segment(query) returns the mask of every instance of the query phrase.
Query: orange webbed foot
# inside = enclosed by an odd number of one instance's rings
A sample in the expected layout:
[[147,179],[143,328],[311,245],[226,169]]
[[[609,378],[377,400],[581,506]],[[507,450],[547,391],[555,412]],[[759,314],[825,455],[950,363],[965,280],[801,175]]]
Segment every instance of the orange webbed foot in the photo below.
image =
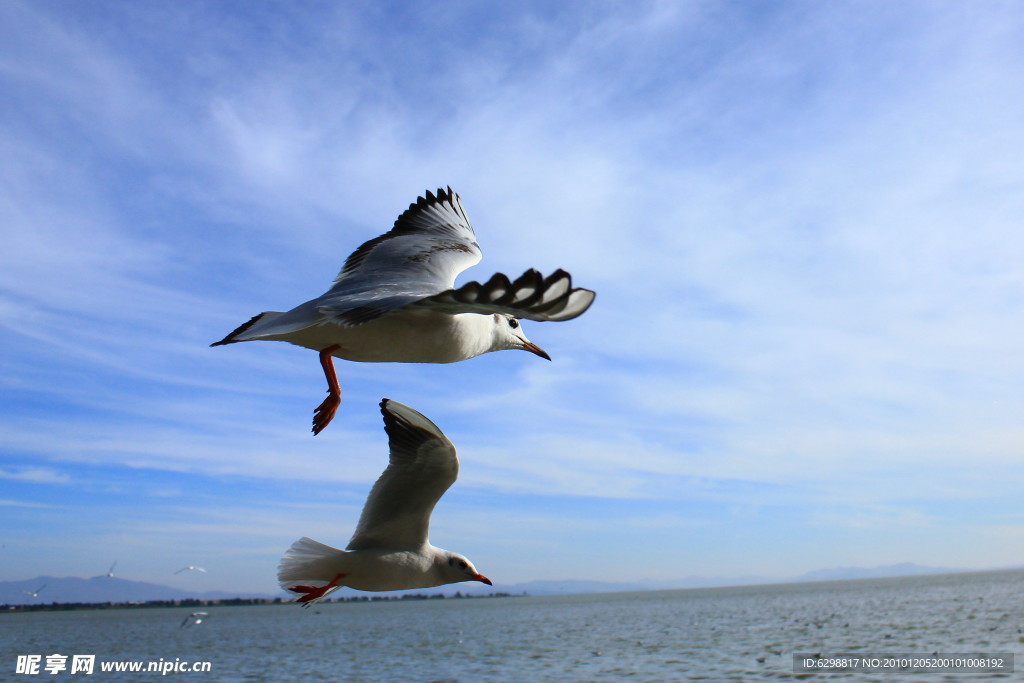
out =
[[323,597],[329,592],[338,587],[337,582],[346,576],[346,574],[339,574],[327,584],[320,587],[300,585],[288,588],[288,590],[295,593],[302,594],[302,597],[297,598],[297,602],[304,603],[308,607],[311,602]]
[[312,431],[314,435],[319,434],[333,419],[341,402],[341,396],[330,392],[328,396],[315,410],[314,413]]

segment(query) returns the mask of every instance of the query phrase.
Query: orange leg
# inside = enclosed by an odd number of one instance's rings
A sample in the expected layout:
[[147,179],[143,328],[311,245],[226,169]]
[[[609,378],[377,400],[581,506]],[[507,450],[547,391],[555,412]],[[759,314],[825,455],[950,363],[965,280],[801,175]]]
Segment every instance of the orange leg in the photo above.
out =
[[331,354],[339,349],[340,345],[332,345],[320,351],[318,355],[328,383],[328,397],[314,410],[313,426],[312,430],[315,435],[320,433],[331,421],[335,415],[341,401],[341,390],[337,378]]
[[322,597],[328,592],[337,586],[337,582],[344,578],[348,574],[338,573],[326,586],[318,587],[299,585],[287,589],[292,592],[304,594],[296,601],[300,603],[307,603],[306,606],[311,602]]

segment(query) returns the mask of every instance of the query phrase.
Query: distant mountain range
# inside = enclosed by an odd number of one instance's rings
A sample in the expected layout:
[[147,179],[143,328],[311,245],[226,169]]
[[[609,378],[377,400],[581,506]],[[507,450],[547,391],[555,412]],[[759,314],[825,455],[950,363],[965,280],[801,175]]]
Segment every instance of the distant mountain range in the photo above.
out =
[[[674,581],[610,582],[579,580],[563,580],[537,581],[489,587],[482,584],[464,583],[410,591],[397,591],[393,594],[408,593],[482,595],[498,592],[514,594],[546,595],[632,591],[782,583],[827,581],[951,573],[964,570],[926,566],[910,563],[904,563],[869,568],[849,567],[817,570],[788,579],[748,576],[724,578],[693,576]],[[221,600],[233,598],[262,598],[287,597],[284,592],[262,594],[250,593],[242,594],[217,591],[197,593],[151,583],[133,581],[117,577],[99,576],[90,578],[41,576],[30,580],[0,582],[0,604],[18,604],[136,602],[195,599],[206,600]],[[367,595],[347,588],[336,591],[335,596]]]
[[912,563],[901,563],[870,568],[860,568],[848,567],[818,570],[802,574],[792,580],[798,582],[809,582],[890,577],[947,573],[951,573],[964,570],[923,566]]
[[507,592],[526,592],[532,595],[652,590],[719,587],[784,583],[828,581],[950,573],[965,571],[961,569],[925,566],[912,563],[902,563],[868,568],[848,567],[816,570],[790,578],[777,578],[751,575],[723,578],[692,576],[677,580],[624,583],[608,583],[596,581],[534,581],[501,588]]
[[[161,600],[181,600],[186,599],[217,600],[239,597],[274,597],[254,594],[237,594],[218,591],[199,593],[185,591],[157,584],[134,581],[102,575],[90,578],[41,576],[30,580],[0,582],[0,604],[36,604],[57,602],[62,603],[83,602],[88,603],[123,602],[141,602]],[[39,593],[34,598],[30,593]]]

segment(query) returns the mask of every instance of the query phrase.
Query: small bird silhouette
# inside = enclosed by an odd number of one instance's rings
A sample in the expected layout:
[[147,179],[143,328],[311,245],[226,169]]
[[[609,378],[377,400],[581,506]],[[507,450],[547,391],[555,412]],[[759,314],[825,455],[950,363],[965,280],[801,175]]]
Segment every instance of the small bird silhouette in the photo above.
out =
[[196,571],[204,573],[208,571],[201,567],[190,565],[177,570],[174,574],[178,574],[187,571]]

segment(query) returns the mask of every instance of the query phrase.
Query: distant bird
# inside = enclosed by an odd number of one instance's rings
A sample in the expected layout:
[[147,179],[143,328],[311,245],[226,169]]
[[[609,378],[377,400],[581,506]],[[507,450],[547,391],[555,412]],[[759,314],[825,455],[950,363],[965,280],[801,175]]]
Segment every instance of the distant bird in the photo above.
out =
[[108,577],[113,577],[113,572],[115,567],[117,563],[116,559],[113,564],[111,566],[109,570],[106,575]]
[[185,617],[180,626],[180,627],[184,627],[188,625],[197,625],[203,622],[204,618],[208,616],[208,612],[193,612]]
[[43,585],[38,588],[33,592],[23,590],[22,592],[33,597],[38,597],[39,593],[48,585],[44,583]]
[[269,311],[260,313],[211,346],[256,340],[281,340],[317,351],[328,385],[328,397],[314,410],[313,434],[321,432],[332,420],[342,399],[332,357],[361,362],[449,363],[465,360],[491,351],[521,349],[550,360],[550,355],[525,337],[518,319],[564,322],[585,312],[596,296],[592,290],[573,288],[570,274],[560,269],[546,278],[531,268],[514,281],[499,272],[482,285],[474,281],[454,289],[457,274],[480,261],[482,255],[474,231],[458,195],[450,189],[427,192],[401,214],[390,231],[366,242],[348,257],[329,291],[286,312]]
[[204,573],[208,571],[201,567],[190,565],[177,570],[174,574],[178,574],[187,571],[196,571]]
[[434,547],[428,540],[430,516],[437,502],[457,478],[459,463],[454,446],[434,423],[415,410],[395,401],[384,399],[380,404],[390,448],[389,464],[370,491],[354,534],[344,551],[304,537],[295,542],[280,561],[277,577],[282,588],[299,595],[297,602],[309,604],[343,586],[366,591],[381,591],[422,588],[466,581],[476,581],[492,585],[464,556]]

